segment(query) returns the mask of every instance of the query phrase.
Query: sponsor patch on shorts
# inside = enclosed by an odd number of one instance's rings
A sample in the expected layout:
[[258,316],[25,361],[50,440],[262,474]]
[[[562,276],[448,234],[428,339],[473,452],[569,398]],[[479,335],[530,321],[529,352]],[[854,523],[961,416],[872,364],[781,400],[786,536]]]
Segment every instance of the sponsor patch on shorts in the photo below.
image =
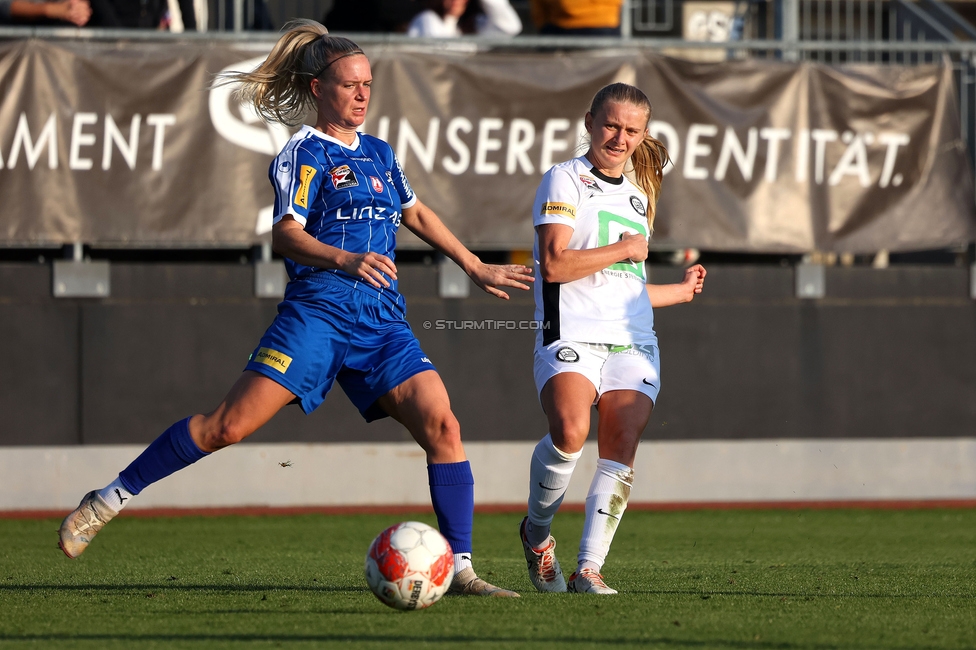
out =
[[556,359],[565,363],[574,363],[579,361],[579,355],[575,350],[569,347],[561,347],[556,354]]
[[286,372],[292,361],[292,358],[278,351],[265,347],[261,347],[257,352],[253,361],[267,365],[283,373]]

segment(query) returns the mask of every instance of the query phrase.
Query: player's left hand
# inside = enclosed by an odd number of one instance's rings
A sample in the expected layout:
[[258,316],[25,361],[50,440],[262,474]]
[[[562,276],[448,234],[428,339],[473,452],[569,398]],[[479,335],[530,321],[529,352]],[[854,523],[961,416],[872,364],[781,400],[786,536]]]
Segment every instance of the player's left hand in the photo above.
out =
[[[702,293],[704,281],[707,271],[701,264],[696,264],[686,269],[682,283],[683,286],[694,294],[698,294]],[[689,300],[694,296],[692,295]]]
[[502,299],[508,300],[510,295],[497,287],[511,287],[529,291],[529,283],[534,281],[531,268],[520,264],[499,265],[479,263],[469,274],[474,283],[488,293]]

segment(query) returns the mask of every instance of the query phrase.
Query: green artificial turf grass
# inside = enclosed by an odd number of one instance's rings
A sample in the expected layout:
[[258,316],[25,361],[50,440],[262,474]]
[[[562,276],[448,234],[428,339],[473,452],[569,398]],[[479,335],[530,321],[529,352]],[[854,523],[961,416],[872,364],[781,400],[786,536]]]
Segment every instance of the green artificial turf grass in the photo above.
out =
[[[380,647],[453,646],[554,648],[569,644],[605,647],[746,648],[976,648],[976,510],[925,510],[741,511],[627,512],[603,574],[620,596],[604,597],[534,593],[526,577],[517,530],[520,515],[478,515],[475,526],[475,565],[482,577],[522,592],[522,599],[446,598],[426,611],[403,613],[385,608],[366,588],[362,573],[364,553],[374,535],[405,516],[330,516],[139,518],[123,516],[110,524],[81,559],[69,561],[56,549],[55,521],[0,520],[0,647],[120,648],[125,647]],[[560,512],[554,526],[559,556],[568,575],[572,570],[583,515]],[[433,524],[430,514],[412,517]]]

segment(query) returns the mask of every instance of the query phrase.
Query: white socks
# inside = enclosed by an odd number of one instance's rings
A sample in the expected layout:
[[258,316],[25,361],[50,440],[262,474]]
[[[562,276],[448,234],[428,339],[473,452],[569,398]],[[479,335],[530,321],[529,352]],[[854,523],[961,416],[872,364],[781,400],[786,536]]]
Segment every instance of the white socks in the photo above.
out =
[[456,575],[465,569],[472,567],[471,553],[454,553],[454,561],[455,575]]
[[598,572],[604,563],[620,519],[626,509],[632,487],[634,474],[633,469],[626,465],[601,458],[597,463],[597,470],[588,493],[585,506],[585,519],[578,560],[580,568],[586,567],[595,568]]
[[549,433],[536,446],[531,460],[528,508],[528,519],[526,527],[526,538],[533,547],[539,547],[545,543],[548,538],[552,520],[564,497],[577,462],[583,451],[570,454],[562,451],[555,447]]
[[123,509],[131,500],[134,495],[129,492],[122,484],[118,476],[114,481],[104,488],[98,491],[98,494],[107,505],[117,513]]

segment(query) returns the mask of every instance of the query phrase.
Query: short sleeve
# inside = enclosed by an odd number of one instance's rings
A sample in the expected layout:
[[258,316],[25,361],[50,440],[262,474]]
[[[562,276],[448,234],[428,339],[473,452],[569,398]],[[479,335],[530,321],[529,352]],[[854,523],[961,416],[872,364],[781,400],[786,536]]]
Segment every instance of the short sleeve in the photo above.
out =
[[313,203],[321,185],[323,173],[320,164],[312,154],[300,146],[288,147],[279,154],[272,163],[269,174],[275,191],[275,200],[273,224],[277,224],[286,215],[290,215],[304,227],[307,223],[310,207]]
[[416,204],[417,198],[403,171],[398,159],[391,149],[392,158],[391,167],[391,171],[393,184],[399,196],[403,208],[408,208]]
[[557,224],[566,225],[575,229],[577,212],[579,208],[581,193],[578,179],[570,168],[556,166],[545,174],[537,191],[533,207],[533,227],[545,224]]

